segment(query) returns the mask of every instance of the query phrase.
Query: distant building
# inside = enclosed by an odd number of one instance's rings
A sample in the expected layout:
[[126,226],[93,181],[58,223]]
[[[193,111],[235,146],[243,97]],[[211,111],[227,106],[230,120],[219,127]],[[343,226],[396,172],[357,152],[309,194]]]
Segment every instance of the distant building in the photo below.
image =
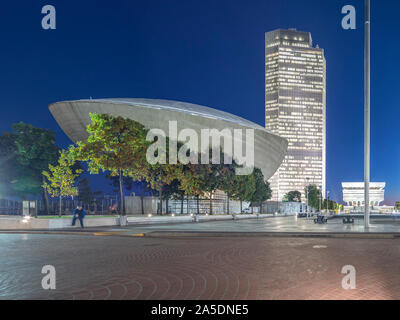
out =
[[[359,208],[364,207],[364,190],[365,190],[363,182],[354,182],[346,183],[342,183],[343,195],[343,200],[348,207],[354,207]],[[369,191],[370,199],[370,207],[379,207],[384,200],[384,195],[386,183],[382,182],[383,183],[375,183],[371,182],[370,185],[370,193]]]
[[[348,212],[364,212],[364,182],[351,182],[349,183],[342,183],[343,195],[343,200],[346,204],[343,209]],[[386,183],[384,182],[377,183],[372,182],[370,185],[370,190],[369,194],[370,198],[370,207],[372,212],[386,213],[390,213],[395,212],[394,206],[389,206],[383,205]]]
[[324,50],[313,46],[310,32],[302,32],[291,29],[289,30],[277,30],[265,33],[265,87],[266,129],[288,140],[288,150],[284,160],[274,175],[269,181],[273,192],[272,201],[281,201],[288,192],[297,190],[302,193],[302,199],[305,200],[305,187],[309,184],[318,185],[325,197],[326,173],[326,63],[324,55]]

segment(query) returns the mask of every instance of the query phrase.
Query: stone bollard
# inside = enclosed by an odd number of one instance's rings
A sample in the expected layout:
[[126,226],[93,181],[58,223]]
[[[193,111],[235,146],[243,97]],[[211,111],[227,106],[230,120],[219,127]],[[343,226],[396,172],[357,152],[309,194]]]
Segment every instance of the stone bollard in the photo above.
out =
[[236,214],[232,214],[233,220],[237,220],[237,218]]
[[193,218],[193,222],[199,222],[199,217],[196,215],[194,215]]
[[127,226],[127,216],[124,216],[120,215],[119,218],[120,222],[120,226]]

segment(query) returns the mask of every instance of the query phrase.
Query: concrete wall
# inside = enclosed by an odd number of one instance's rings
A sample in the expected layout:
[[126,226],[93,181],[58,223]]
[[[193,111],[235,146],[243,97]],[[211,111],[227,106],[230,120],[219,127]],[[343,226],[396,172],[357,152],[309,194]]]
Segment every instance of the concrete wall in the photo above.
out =
[[193,221],[193,217],[192,216],[188,216],[184,215],[186,216],[177,216],[173,217],[169,216],[163,216],[141,217],[134,217],[128,216],[127,220],[129,224],[138,225],[153,224],[182,223],[188,223]]
[[141,217],[136,217],[128,216],[128,223],[132,225],[137,224],[137,225],[152,224],[157,224],[180,223],[189,223],[197,221],[197,222],[218,221],[238,220],[245,219],[251,219],[264,218],[271,217],[271,215],[261,214],[263,215],[249,214],[241,214],[239,215],[206,215],[192,216],[188,215],[180,216],[163,216]]
[[[127,219],[128,223],[132,225],[160,224],[177,223],[184,223],[214,221],[221,221],[247,219],[253,219],[271,217],[271,215],[241,214],[239,215],[208,215],[192,216],[188,215],[176,216],[135,216],[128,216]],[[28,222],[24,223],[22,217],[15,217],[11,218],[5,217],[0,217],[0,230],[38,230],[61,229],[67,229],[71,228],[71,219],[39,219],[31,218]],[[118,217],[100,217],[98,218],[89,218],[84,220],[86,228],[87,227],[119,226],[120,222]],[[75,228],[81,228],[78,220]]]
[[[85,227],[90,227],[111,226],[116,226],[120,224],[119,219],[118,217],[97,217],[95,218],[90,218],[84,219],[84,223]],[[50,229],[58,229],[67,228],[71,227],[72,219],[48,219],[49,230]],[[80,228],[80,223],[78,219],[76,222],[76,226]],[[41,219],[36,219],[39,220],[43,220]]]
[[22,217],[1,217],[0,220],[0,230],[7,230],[28,229],[47,229],[49,228],[48,221],[47,219],[32,219],[28,222],[24,224]]
[[[26,222],[22,222],[24,221],[22,217],[0,217],[0,230],[12,230],[25,229],[29,230],[52,229],[58,229],[71,228],[72,219],[38,219],[32,218]],[[118,217],[98,217],[94,218],[88,218],[84,219],[84,223],[85,227],[97,227],[112,226],[116,226],[120,224]],[[80,224],[78,220],[76,222],[76,227],[80,228]]]

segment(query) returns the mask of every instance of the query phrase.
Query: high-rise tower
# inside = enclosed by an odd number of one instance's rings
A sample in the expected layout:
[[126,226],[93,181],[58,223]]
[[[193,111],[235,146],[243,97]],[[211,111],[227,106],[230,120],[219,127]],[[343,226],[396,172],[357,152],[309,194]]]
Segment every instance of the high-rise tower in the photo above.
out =
[[272,200],[281,201],[288,192],[297,190],[301,192],[303,200],[305,200],[305,185],[314,184],[321,188],[323,195],[325,195],[326,175],[326,63],[323,50],[317,46],[313,48],[311,34],[307,32],[301,32],[294,29],[273,31],[265,33],[265,65],[266,93],[265,97],[266,109],[266,128],[276,134],[287,139],[289,143],[287,154],[281,166],[270,180],[272,192]]

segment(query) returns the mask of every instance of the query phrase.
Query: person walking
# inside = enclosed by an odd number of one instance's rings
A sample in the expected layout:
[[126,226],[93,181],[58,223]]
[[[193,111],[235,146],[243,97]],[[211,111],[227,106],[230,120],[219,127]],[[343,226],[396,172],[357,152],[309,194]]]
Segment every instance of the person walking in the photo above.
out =
[[74,209],[73,214],[72,226],[75,226],[76,219],[78,218],[80,222],[81,227],[84,228],[83,220],[86,214],[86,213],[83,208],[83,207],[78,205],[76,209]]

